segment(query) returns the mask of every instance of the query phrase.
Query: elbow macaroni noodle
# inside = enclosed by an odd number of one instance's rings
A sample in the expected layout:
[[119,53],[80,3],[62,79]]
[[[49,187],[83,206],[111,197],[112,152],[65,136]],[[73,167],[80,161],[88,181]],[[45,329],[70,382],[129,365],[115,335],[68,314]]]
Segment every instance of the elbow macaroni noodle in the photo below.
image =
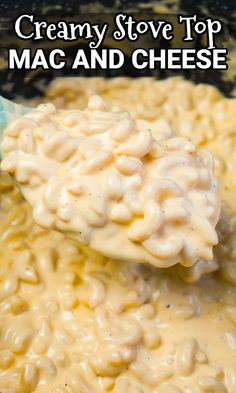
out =
[[7,127],[2,144],[4,156],[1,166],[3,170],[12,174],[20,185],[24,196],[33,208],[33,216],[37,224],[45,228],[58,229],[81,243],[85,244],[107,256],[119,259],[126,259],[138,262],[149,262],[159,267],[166,267],[179,263],[189,267],[201,259],[212,260],[212,246],[218,243],[215,227],[219,216],[219,199],[217,182],[213,174],[213,162],[210,154],[202,151],[198,153],[193,143],[184,137],[175,136],[165,121],[148,122],[143,120],[134,121],[127,112],[115,107],[110,109],[99,96],[94,95],[89,100],[87,108],[83,111],[76,110],[58,111],[53,104],[43,104],[31,112],[17,119]]
[[219,183],[223,204],[217,228],[219,243],[213,250],[214,258],[209,261],[201,260],[191,267],[176,265],[163,270],[151,265],[115,260],[101,256],[84,245],[79,246],[60,233],[42,228],[35,224],[31,211],[8,175],[1,173],[0,198],[0,392],[5,393],[214,393],[236,393],[236,266],[235,262],[236,206],[235,202],[236,184],[232,175],[236,163],[234,151],[235,133],[236,99],[225,99],[216,89],[206,85],[195,85],[181,79],[172,79],[164,81],[117,79],[78,79],[55,80],[50,87],[45,100],[50,100],[58,107],[66,107],[70,110],[82,109],[90,96],[98,94],[113,105],[123,104],[131,113],[133,118],[154,122],[162,118],[169,123],[179,137],[191,138],[199,149],[207,147],[216,158],[216,173]]

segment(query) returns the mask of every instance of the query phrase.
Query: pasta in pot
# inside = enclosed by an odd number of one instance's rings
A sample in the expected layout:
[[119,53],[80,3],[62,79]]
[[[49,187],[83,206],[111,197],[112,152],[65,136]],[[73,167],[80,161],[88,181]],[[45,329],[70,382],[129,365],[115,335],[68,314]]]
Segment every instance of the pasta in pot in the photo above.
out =
[[67,79],[53,82],[45,99],[53,102],[57,106],[79,109],[83,108],[89,95],[98,94],[115,105],[121,104],[131,111],[133,117],[149,121],[163,118],[169,122],[178,136],[190,137],[200,147],[206,147],[216,156],[216,172],[224,202],[217,229],[219,243],[214,249],[214,260],[202,261],[190,268],[175,266],[165,269],[158,269],[153,266],[128,262],[118,262],[95,253],[85,246],[78,246],[59,233],[41,228],[34,223],[30,210],[7,175],[1,174],[0,190],[1,194],[0,224],[0,385],[2,393],[76,393],[81,392],[107,393],[205,393],[214,392],[232,393],[236,392],[235,343],[236,319],[235,210],[235,185],[232,174],[235,161],[233,147],[235,136],[235,116],[236,100],[225,99],[217,90],[209,86],[197,85],[178,79],[162,81],[116,79],[112,80],[94,79]]

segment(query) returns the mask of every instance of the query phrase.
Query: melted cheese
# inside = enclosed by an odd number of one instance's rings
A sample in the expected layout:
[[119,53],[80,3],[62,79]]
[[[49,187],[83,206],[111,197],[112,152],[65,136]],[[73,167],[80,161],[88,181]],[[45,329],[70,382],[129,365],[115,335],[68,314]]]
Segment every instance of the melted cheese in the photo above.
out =
[[42,229],[34,223],[29,207],[7,176],[1,173],[0,246],[0,389],[3,393],[125,393],[236,393],[236,273],[235,254],[236,214],[234,170],[236,164],[234,156],[236,100],[223,98],[216,89],[205,85],[195,85],[179,79],[162,81],[118,79],[111,80],[95,79],[56,80],[49,89],[47,98],[58,106],[81,109],[89,96],[97,93],[113,104],[122,104],[132,112],[132,116],[147,121],[163,118],[170,123],[177,135],[190,138],[200,147],[206,147],[216,156],[216,171],[223,201],[223,207],[217,228],[219,243],[214,249],[214,260],[205,262],[201,261],[190,268],[177,266],[165,269],[129,262],[118,262],[95,253],[85,246],[79,247],[59,233]]
[[187,138],[175,136],[165,121],[156,122],[134,121],[127,112],[116,108],[109,109],[99,96],[92,96],[85,111],[74,110],[60,111],[50,104],[40,106],[35,110],[17,119],[7,127],[2,144],[4,155],[1,168],[13,175],[20,186],[24,196],[33,208],[33,216],[37,224],[45,228],[57,229],[68,234],[71,238],[96,250],[109,257],[140,262],[149,262],[159,267],[166,267],[179,263],[189,267],[201,259],[212,260],[212,247],[218,240],[215,227],[219,217],[219,196],[217,182],[213,173],[213,159],[209,153],[198,152],[193,144]]

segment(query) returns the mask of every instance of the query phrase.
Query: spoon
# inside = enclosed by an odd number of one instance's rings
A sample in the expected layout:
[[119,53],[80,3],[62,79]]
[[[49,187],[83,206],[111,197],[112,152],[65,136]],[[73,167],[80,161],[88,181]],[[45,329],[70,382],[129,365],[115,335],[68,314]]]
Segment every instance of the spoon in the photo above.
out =
[[1,97],[0,104],[0,135],[4,138],[1,144],[1,168],[10,174],[28,203],[32,206],[33,217],[36,223],[45,229],[56,229],[81,244],[88,246],[104,255],[112,258],[152,264],[158,267],[166,267],[179,263],[190,266],[200,259],[212,260],[212,246],[217,244],[216,224],[218,220],[220,207],[218,190],[213,171],[212,158],[206,153],[201,152],[186,138],[176,136],[165,121],[150,122],[132,119],[129,113],[116,107],[109,107],[100,96],[92,96],[83,111],[73,109],[59,110],[52,104],[43,104],[34,109],[15,104]]

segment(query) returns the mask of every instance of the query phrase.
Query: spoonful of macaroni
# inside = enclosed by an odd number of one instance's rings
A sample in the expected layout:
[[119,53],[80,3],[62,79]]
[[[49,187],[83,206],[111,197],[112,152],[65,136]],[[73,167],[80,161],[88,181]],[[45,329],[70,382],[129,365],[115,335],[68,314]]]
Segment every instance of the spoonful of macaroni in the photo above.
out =
[[[191,266],[201,259],[212,260],[212,248],[218,241],[215,229],[219,216],[220,207],[218,187],[213,171],[213,159],[208,152],[200,151],[186,138],[176,136],[165,121],[149,123],[145,121],[132,119],[128,112],[116,107],[110,107],[98,96],[91,97],[85,110],[58,110],[51,104],[43,104],[34,109],[21,108],[13,120],[6,126],[1,146],[1,169],[11,175],[19,187],[24,197],[32,207],[34,220],[42,227],[59,230],[79,243],[84,244],[109,257],[153,264],[158,267],[166,267],[179,263],[185,266]],[[13,110],[7,112],[12,115]]]

